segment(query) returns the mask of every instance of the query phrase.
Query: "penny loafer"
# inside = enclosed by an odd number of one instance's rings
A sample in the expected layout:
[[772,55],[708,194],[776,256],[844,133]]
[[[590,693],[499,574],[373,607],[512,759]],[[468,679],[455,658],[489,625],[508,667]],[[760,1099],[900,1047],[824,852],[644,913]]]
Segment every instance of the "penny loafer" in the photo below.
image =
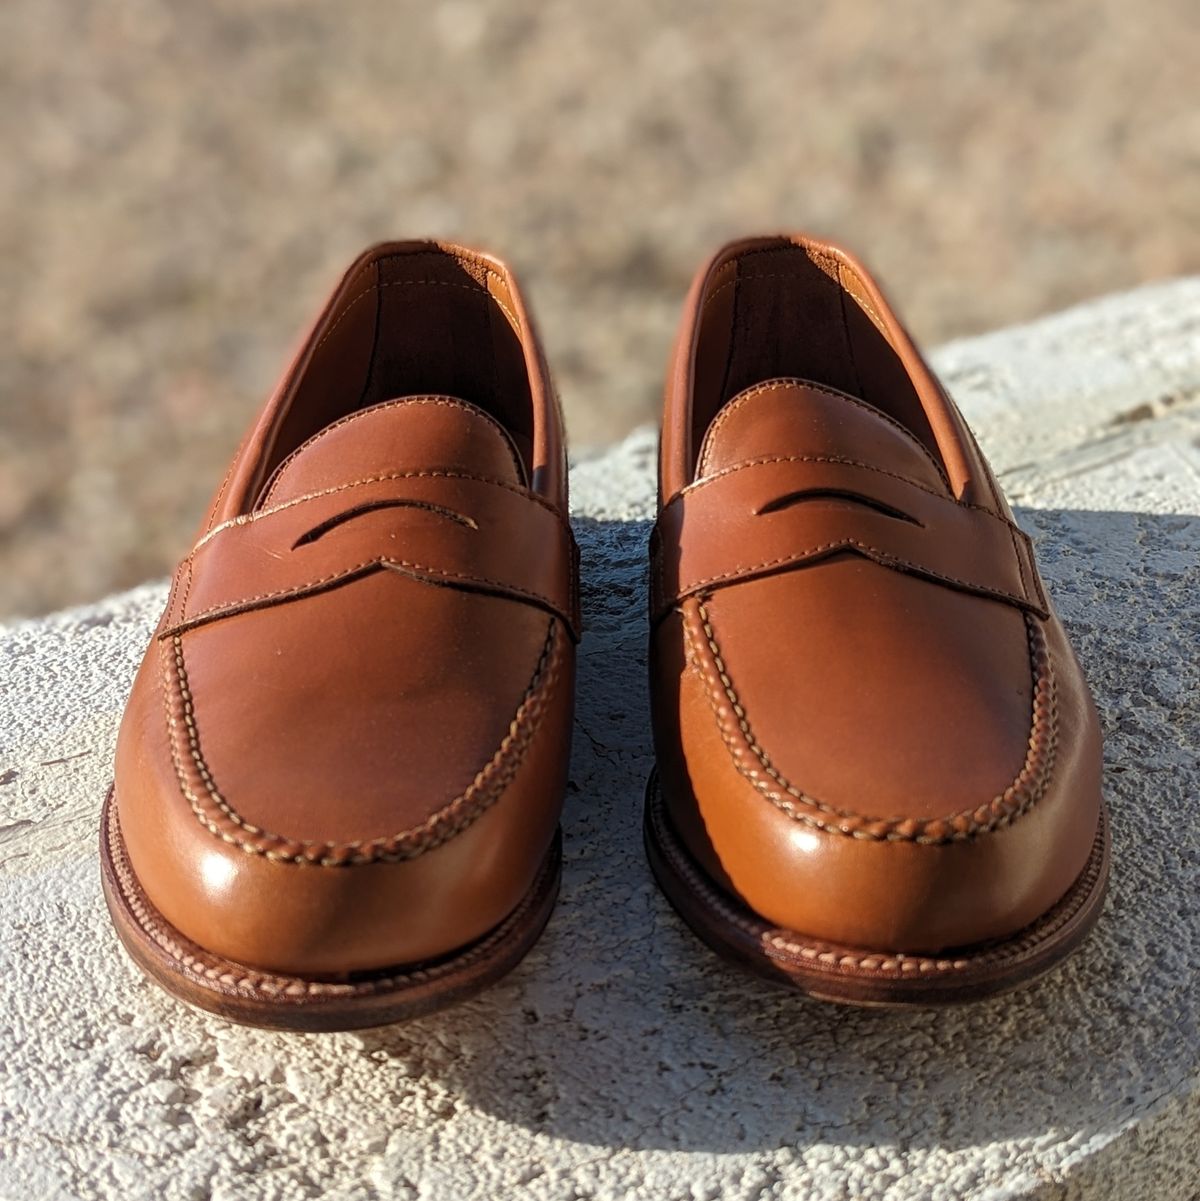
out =
[[576,551],[567,519],[565,452],[560,414],[529,313],[511,271],[494,257],[442,242],[405,242],[374,246],[356,261],[336,288],[237,454],[191,549],[174,575],[167,606],[137,675],[122,723],[101,838],[103,885],[116,930],[138,965],[182,999],[240,1022],[313,1031],[375,1025],[415,1016],[467,997],[514,966],[538,937],[554,905],[560,873],[559,816],[565,789],[579,626]]
[[690,291],[669,375],[661,442],[660,507],[651,545],[651,686],[657,769],[648,789],[645,838],[652,867],[669,899],[700,936],[741,965],[817,997],[846,1002],[901,1005],[962,1001],[1008,988],[1058,962],[1077,945],[1100,913],[1108,871],[1109,838],[1101,791],[1101,732],[1086,681],[1040,580],[1030,541],[1018,526],[968,428],[865,268],[843,249],[803,237],[764,237],[728,244],[701,269]]

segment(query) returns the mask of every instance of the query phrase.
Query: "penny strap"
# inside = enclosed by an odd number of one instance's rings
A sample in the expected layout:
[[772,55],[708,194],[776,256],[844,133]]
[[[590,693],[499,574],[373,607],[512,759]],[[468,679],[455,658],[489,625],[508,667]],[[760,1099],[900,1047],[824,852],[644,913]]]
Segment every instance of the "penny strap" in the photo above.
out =
[[528,490],[500,481],[456,472],[426,471],[376,478],[308,495],[234,519],[205,536],[180,566],[160,636],[170,636],[220,619],[274,605],[293,602],[382,570],[392,570],[432,585],[499,596],[536,606],[560,618],[577,641],[580,634],[576,547],[564,518],[547,502]]
[[697,482],[673,497],[661,512],[652,537],[651,616],[656,622],[684,599],[776,573],[795,570],[839,553],[856,553],[886,567],[1007,603],[1045,618],[1049,613],[1028,536],[1008,519],[877,467],[830,457],[793,456],[747,462]]

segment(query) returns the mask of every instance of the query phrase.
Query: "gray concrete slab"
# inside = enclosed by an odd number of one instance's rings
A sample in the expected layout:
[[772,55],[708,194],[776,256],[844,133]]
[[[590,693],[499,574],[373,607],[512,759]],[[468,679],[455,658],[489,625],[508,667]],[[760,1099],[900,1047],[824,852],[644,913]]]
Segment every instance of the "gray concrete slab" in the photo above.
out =
[[960,1011],[889,1014],[807,1004],[727,969],[685,932],[653,885],[640,850],[640,797],[650,758],[644,667],[644,551],[653,494],[653,434],[644,431],[574,467],[588,630],[582,650],[577,734],[564,824],[567,853],[562,901],[542,942],[511,978],[462,1008],[406,1026],[358,1035],[290,1036],[237,1028],[184,1008],[146,982],[118,951],[100,895],[94,842],[122,700],[165,593],[158,584],[0,633],[0,1198],[217,1201],[303,1198],[652,1198],[677,1201],[723,1198],[1195,1198],[1200,1192],[1200,568],[1200,278],[1121,295],[1020,328],[950,345],[934,357],[1013,496],[1095,689],[1104,725],[1116,857],[1110,904],[1080,955],[1049,978],[1016,994]]

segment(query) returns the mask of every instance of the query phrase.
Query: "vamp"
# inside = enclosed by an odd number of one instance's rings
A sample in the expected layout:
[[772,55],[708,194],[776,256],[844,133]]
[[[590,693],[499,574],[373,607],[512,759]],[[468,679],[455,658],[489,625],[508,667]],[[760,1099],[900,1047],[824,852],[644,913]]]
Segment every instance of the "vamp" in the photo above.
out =
[[254,967],[319,976],[429,961],[470,943],[500,922],[529,890],[557,823],[570,722],[574,605],[570,535],[558,514],[526,489],[501,428],[480,411],[455,399],[422,397],[376,405],[331,428],[284,463],[253,512],[208,531],[179,570],[166,615],[135,686],[118,745],[116,795],[122,835],[139,884],[170,925],[211,953]]
[[1021,533],[997,516],[956,502],[922,447],[859,401],[793,380],[732,401],[709,435],[705,475],[660,518],[656,672],[655,716],[663,789],[671,819],[693,855],[719,884],[769,922],[829,943],[900,952],[937,952],[1012,934],[1042,914],[1064,894],[1087,861],[1099,817],[1098,742],[1086,689],[1057,617],[1047,613]]

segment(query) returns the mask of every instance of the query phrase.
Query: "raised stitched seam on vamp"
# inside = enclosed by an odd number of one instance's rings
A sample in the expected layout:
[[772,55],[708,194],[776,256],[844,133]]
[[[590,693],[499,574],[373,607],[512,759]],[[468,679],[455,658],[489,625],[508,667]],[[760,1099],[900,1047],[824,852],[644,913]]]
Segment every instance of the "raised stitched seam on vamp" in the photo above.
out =
[[500,798],[521,765],[538,728],[562,666],[562,636],[557,619],[550,618],[543,647],[529,685],[496,752],[461,795],[448,802],[418,826],[365,842],[335,843],[292,839],[264,830],[246,821],[221,794],[203,757],[180,635],[160,642],[165,708],[172,759],[180,789],[199,822],[215,836],[244,850],[277,861],[329,867],[351,866],[379,861],[409,861],[441,845],[467,828]]
[[[1009,786],[983,805],[944,817],[917,819],[876,818],[831,806],[797,789],[775,767],[756,740],[717,643],[705,604],[698,603],[698,612],[712,663],[707,663],[686,613],[684,622],[690,663],[702,678],[718,728],[737,770],[751,785],[791,819],[829,832],[866,840],[911,842],[934,845],[963,841],[1007,827],[1030,810],[1041,799],[1052,776],[1057,751],[1058,723],[1056,688],[1050,654],[1037,621],[1025,614],[1034,686],[1029,744],[1022,768]],[[758,768],[745,764],[746,754],[752,755]],[[731,728],[729,709],[735,721]],[[725,696],[718,695],[717,684]]]

